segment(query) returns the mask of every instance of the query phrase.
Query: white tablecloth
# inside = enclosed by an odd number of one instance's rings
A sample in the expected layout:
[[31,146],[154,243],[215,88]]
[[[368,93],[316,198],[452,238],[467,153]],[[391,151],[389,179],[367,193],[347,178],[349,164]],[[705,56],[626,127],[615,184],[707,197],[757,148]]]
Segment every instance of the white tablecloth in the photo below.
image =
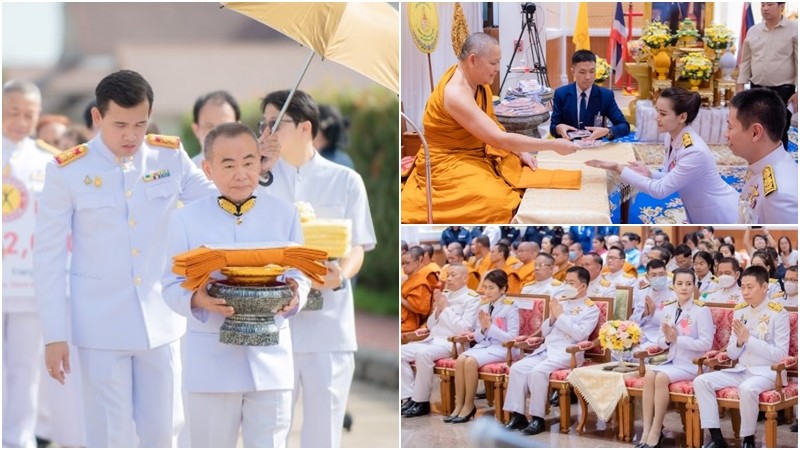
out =
[[[729,111],[727,107],[723,108],[709,108],[701,107],[697,117],[691,125],[700,135],[707,144],[723,144],[727,143],[724,133],[727,123],[728,115]],[[658,134],[657,130],[656,119],[657,112],[652,102],[639,100],[636,104],[636,129],[635,138],[641,142],[663,142],[665,133]]]

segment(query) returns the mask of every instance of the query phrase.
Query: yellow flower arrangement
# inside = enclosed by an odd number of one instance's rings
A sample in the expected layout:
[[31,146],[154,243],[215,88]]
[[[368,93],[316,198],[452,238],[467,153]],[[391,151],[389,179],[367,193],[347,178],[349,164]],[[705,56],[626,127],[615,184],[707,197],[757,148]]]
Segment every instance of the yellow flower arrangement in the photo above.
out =
[[715,24],[710,27],[706,28],[704,33],[703,40],[707,47],[716,50],[726,49],[728,46],[733,45],[734,39],[733,33],[729,28],[724,25],[719,25]]
[[641,39],[650,49],[659,49],[668,46],[672,41],[674,37],[666,24],[659,22],[648,22],[642,29],[642,35]]
[[692,52],[681,58],[679,61],[681,67],[680,72],[680,76],[682,79],[695,80],[707,80],[711,78],[713,69],[713,65],[711,61],[700,53],[698,52]]
[[607,60],[601,57],[596,57],[596,76],[595,83],[602,83],[606,81],[609,77],[612,71],[611,67]]
[[642,333],[639,325],[634,322],[630,321],[613,320],[605,322],[601,327],[599,333],[599,338],[602,348],[618,352],[629,351],[639,343],[641,338]]

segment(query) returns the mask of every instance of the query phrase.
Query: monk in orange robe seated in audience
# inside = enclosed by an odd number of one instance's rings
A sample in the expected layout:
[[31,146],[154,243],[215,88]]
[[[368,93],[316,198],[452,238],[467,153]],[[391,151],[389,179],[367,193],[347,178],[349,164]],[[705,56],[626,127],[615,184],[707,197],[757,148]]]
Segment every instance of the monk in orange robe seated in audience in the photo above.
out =
[[[423,118],[424,133],[430,151],[433,218],[435,223],[509,223],[520,203],[522,190],[515,188],[525,165],[534,170],[538,165],[530,153],[542,150],[552,150],[562,154],[574,153],[579,145],[563,139],[545,140],[514,133],[507,133],[495,117],[490,86],[500,70],[501,52],[497,40],[485,33],[474,33],[466,39],[458,56],[458,63],[447,70],[428,100]],[[427,205],[424,151],[417,153],[414,167],[402,191],[401,222],[406,223],[427,223]]]
[[471,249],[474,256],[469,259],[468,265],[479,273],[481,280],[485,274],[492,270],[492,263],[490,253],[490,241],[487,235],[480,235],[473,238]]
[[448,263],[442,267],[440,274],[440,281],[443,286],[446,281],[449,266],[462,265],[467,269],[467,285],[469,289],[476,290],[480,282],[481,275],[474,269],[466,263],[464,256],[464,248],[459,242],[451,242],[446,249],[446,255]]
[[534,265],[536,257],[538,254],[538,244],[531,241],[527,241],[519,244],[517,251],[517,256],[520,262],[512,266],[511,271],[508,275],[508,293],[513,294],[520,294],[523,285],[536,281]]
[[401,332],[408,332],[416,330],[427,320],[431,307],[433,290],[437,287],[439,281],[437,275],[427,266],[423,265],[423,251],[421,247],[416,246],[409,249],[401,258],[402,269],[407,278],[402,284],[401,293]]
[[552,255],[555,261],[555,265],[553,278],[559,281],[564,281],[568,269],[574,265],[569,262],[569,254],[568,247],[563,244],[557,244],[552,251]]

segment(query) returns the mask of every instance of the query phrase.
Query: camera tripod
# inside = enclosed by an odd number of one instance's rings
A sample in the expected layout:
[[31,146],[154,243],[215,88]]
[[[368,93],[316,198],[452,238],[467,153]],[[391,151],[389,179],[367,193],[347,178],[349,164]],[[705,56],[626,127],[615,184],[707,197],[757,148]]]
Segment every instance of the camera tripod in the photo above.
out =
[[[521,44],[523,35],[527,30],[527,40],[531,58],[529,62],[531,69],[530,73],[536,74],[538,82],[543,86],[549,87],[549,82],[547,76],[547,69],[545,61],[545,57],[540,39],[537,25],[534,16],[536,9],[535,4],[531,3],[525,3],[522,7],[522,13],[524,16],[519,36],[517,40],[518,45]],[[503,88],[512,66],[515,57],[518,52],[515,48],[510,61],[506,69],[506,73],[501,84],[499,95],[503,92]]]

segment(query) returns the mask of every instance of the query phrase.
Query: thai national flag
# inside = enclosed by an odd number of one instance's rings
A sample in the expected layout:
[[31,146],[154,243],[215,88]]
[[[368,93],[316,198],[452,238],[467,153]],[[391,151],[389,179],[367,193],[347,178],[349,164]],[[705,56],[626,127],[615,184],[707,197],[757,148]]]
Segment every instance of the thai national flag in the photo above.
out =
[[621,2],[617,2],[615,17],[610,30],[609,45],[609,55],[608,60],[613,72],[612,84],[620,84],[624,73],[623,65],[627,58],[627,31],[624,20],[623,8]]
[[754,25],[754,21],[751,4],[750,2],[745,2],[743,5],[742,19],[742,23],[740,33],[740,38],[737,55],[737,66],[741,59],[743,44],[745,40],[748,30]]

